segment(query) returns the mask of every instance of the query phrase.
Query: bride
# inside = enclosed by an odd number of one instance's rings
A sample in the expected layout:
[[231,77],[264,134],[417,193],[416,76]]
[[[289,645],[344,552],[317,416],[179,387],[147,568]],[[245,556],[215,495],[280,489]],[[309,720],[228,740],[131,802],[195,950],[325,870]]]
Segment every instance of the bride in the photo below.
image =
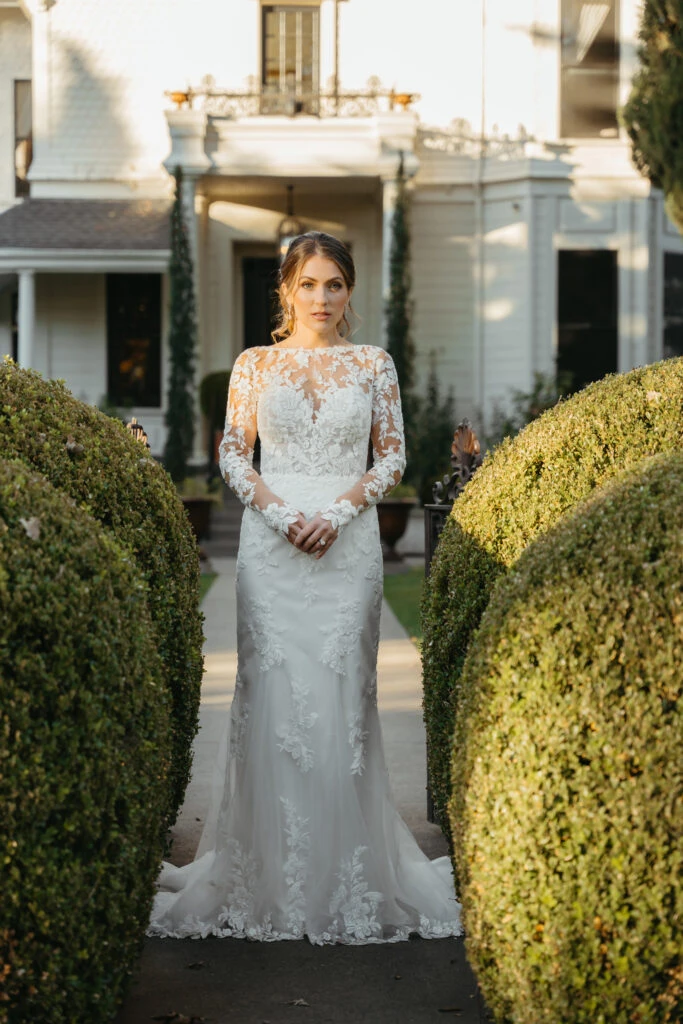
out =
[[[220,463],[224,477],[245,505],[237,564],[238,670],[230,724],[219,760],[220,786],[204,828],[197,860],[179,869],[164,863],[147,934],[165,937],[233,936],[261,940],[308,938],[311,942],[361,944],[406,939],[412,932],[427,938],[461,934],[460,907],[455,898],[448,857],[428,861],[394,807],[384,759],[376,699],[376,671],[383,570],[375,503],[400,480],[405,463],[399,390],[392,358],[378,346],[350,344],[349,310],[356,270],[345,244],[324,233],[310,232],[293,239],[280,270],[281,323],[273,346],[246,349],[236,360],[231,377]],[[257,431],[261,441],[261,474],[251,465]],[[374,453],[374,466],[366,472],[369,437]]]

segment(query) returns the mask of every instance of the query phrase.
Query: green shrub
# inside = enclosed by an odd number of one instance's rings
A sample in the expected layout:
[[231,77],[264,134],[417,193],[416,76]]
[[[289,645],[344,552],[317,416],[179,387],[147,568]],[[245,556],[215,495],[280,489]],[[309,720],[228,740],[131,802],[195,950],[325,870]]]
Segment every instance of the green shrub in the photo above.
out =
[[0,900],[0,1022],[12,1024],[80,1024],[110,1021],[141,948],[162,852],[170,742],[169,701],[148,608],[147,586],[133,560],[114,535],[24,463],[0,460],[0,778],[2,893]]
[[26,461],[87,510],[131,550],[148,583],[150,607],[166,682],[173,699],[173,749],[168,818],[171,824],[181,804],[191,769],[193,739],[197,729],[202,666],[202,618],[199,608],[199,565],[197,547],[189,523],[168,475],[120,423],[72,397],[61,382],[43,380],[40,375],[7,361],[0,365],[0,433],[3,454]]
[[450,808],[469,956],[496,1020],[525,1024],[658,1024],[682,1020],[683,869],[683,727],[681,650],[683,645],[683,454],[660,455],[608,484],[525,551],[512,571],[497,584],[465,663],[459,691],[453,747],[453,795]]
[[423,632],[424,706],[428,740],[430,782],[436,807],[447,832],[446,807],[450,790],[450,747],[453,728],[453,705],[467,647],[486,607],[496,579],[514,563],[529,542],[555,524],[564,513],[623,469],[634,469],[645,456],[680,448],[683,441],[683,359],[674,359],[603,379],[550,409],[511,440],[504,441],[486,460],[453,508],[434,558],[423,601]]

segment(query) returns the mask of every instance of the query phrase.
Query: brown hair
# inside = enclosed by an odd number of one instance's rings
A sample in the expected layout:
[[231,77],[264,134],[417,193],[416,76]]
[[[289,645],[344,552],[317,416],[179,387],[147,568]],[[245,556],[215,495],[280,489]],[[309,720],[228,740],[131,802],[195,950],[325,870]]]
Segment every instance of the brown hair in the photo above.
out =
[[[344,242],[331,235],[317,231],[311,231],[292,238],[279,271],[277,293],[280,304],[279,322],[271,333],[274,343],[283,340],[293,333],[295,322],[293,313],[285,298],[285,289],[292,292],[297,284],[304,265],[311,256],[318,255],[331,260],[336,264],[349,291],[355,286],[356,275],[354,262],[349,249]],[[348,338],[354,330],[345,313],[342,320],[346,329],[343,336]],[[348,310],[357,318],[349,299]]]

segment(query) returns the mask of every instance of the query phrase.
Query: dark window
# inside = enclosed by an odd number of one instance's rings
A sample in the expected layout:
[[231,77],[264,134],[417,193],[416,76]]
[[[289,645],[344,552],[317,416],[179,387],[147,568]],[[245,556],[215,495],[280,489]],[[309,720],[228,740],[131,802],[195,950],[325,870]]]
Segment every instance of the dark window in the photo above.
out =
[[11,322],[10,326],[11,342],[11,350],[10,355],[15,362],[18,361],[18,291],[14,290],[11,294],[10,301],[10,308]]
[[106,287],[107,324],[108,397],[113,404],[125,406],[161,407],[161,274],[108,274]]
[[558,337],[557,376],[564,377],[570,391],[574,391],[617,370],[618,350],[617,253],[610,250],[567,250],[558,252]]
[[617,1],[595,2],[588,0],[562,0],[561,93],[561,119],[560,132],[562,137],[618,137],[617,109],[619,68]]
[[683,356],[683,255],[676,253],[665,253],[664,260],[664,323],[663,354],[664,358]]
[[14,85],[14,131],[15,193],[17,197],[28,196],[30,190],[27,176],[32,160],[32,84],[30,80],[15,80]]
[[276,292],[279,261],[276,257],[244,257],[242,262],[243,272],[244,348],[271,344],[271,332],[276,325],[279,304]]
[[319,8],[315,6],[282,5],[263,5],[262,12],[262,82],[261,111],[265,114],[294,114],[299,113],[316,114],[318,110],[319,76]]

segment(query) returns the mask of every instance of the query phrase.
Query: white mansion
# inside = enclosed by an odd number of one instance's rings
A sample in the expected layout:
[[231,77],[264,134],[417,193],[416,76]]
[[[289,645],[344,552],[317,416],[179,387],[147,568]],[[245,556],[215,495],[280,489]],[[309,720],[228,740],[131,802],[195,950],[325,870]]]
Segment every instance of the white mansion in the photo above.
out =
[[288,202],[302,228],[326,229],[351,243],[360,278],[353,304],[363,319],[357,340],[382,344],[391,220],[400,153],[410,177],[415,341],[423,381],[433,352],[441,382],[455,393],[456,414],[481,422],[513,388],[530,390],[535,372],[571,371],[575,384],[683,351],[683,243],[663,212],[662,200],[634,170],[616,112],[628,94],[635,58],[638,0],[422,0],[418,5],[392,0],[0,0],[0,350],[52,377],[60,377],[85,401],[124,404],[145,424],[156,454],[163,446],[167,359],[169,212],[175,166],[183,167],[195,260],[200,336],[198,375],[229,367],[243,347],[268,342],[273,275]]

